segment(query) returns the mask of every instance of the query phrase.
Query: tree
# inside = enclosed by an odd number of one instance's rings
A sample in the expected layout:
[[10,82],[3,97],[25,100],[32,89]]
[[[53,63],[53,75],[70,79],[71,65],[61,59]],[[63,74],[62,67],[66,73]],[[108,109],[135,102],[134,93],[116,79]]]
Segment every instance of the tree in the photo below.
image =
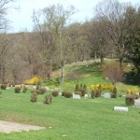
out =
[[125,19],[124,14],[125,13],[127,8],[130,5],[126,3],[121,3],[117,0],[107,0],[107,1],[99,3],[96,7],[96,18],[100,20],[101,21],[106,21],[106,30],[115,47],[115,51],[120,61],[120,66],[122,69],[123,60],[127,51],[127,50],[124,44],[125,31],[126,27],[126,23],[124,19]]
[[[40,24],[39,21],[39,19],[34,16],[33,17],[35,23],[40,26],[38,26],[40,31],[44,34],[44,33],[49,34],[49,36],[53,41],[53,48],[55,48],[52,52],[58,53],[59,54],[59,58],[58,58],[60,62],[61,68],[61,76],[60,80],[62,85],[64,81],[64,69],[65,65],[64,48],[65,47],[64,44],[65,40],[62,38],[64,38],[63,35],[64,30],[67,24],[68,19],[75,13],[75,8],[72,6],[66,9],[64,9],[62,5],[56,4],[58,5],[53,5],[49,7],[47,7],[38,12],[42,15],[42,19],[43,23]],[[52,58],[52,55],[51,56]]]
[[95,60],[98,56],[100,58],[101,62],[102,65],[104,58],[108,56],[108,54],[112,53],[113,51],[113,47],[110,46],[111,42],[109,36],[107,32],[107,29],[106,24],[108,24],[104,21],[102,21],[95,19],[92,20],[94,21],[89,21],[91,22],[87,23],[86,27],[87,33],[86,32],[88,42],[91,44],[91,53],[92,53],[91,55],[95,57]]
[[129,7],[127,10],[126,14],[125,15],[126,19],[126,23],[128,20],[130,24],[127,26],[125,40],[125,45],[127,49],[127,51],[126,55],[129,60],[133,63],[137,71],[136,74],[139,74],[140,72],[140,6],[138,9],[132,8],[134,7]]
[[11,3],[12,3],[16,0],[0,0],[0,31],[5,31],[8,27],[9,22],[8,21],[6,18],[7,13],[8,15],[9,9],[11,9],[12,8]]

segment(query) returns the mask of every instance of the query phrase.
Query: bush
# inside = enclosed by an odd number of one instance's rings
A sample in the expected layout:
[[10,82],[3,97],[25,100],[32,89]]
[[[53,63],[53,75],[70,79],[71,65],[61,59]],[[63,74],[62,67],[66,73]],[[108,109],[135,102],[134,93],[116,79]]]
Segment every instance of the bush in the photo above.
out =
[[117,98],[117,89],[114,85],[114,87],[112,91],[111,98]]
[[101,96],[101,92],[100,88],[96,89],[95,89],[91,91],[91,98],[94,99],[96,97],[100,97]]
[[85,96],[85,95],[87,92],[87,86],[85,85],[79,84],[81,85],[77,84],[75,86],[75,94],[79,94],[81,96]]
[[26,93],[28,88],[25,86],[22,87],[22,92],[25,93]]
[[125,97],[125,101],[126,105],[134,105],[134,100],[139,98],[139,96],[134,94],[129,94]]
[[44,94],[46,92],[46,88],[42,87],[39,89],[39,94]]
[[2,90],[6,90],[7,86],[6,84],[1,84],[1,88]]
[[117,62],[110,62],[103,64],[102,67],[103,76],[106,77],[110,78],[108,79],[112,81],[112,83],[114,83],[122,81],[123,79],[124,72],[123,71],[120,67],[119,63]]
[[71,98],[72,97],[72,93],[67,91],[63,91],[62,93],[62,97],[63,96],[67,98]]
[[31,96],[31,100],[30,101],[34,103],[35,102],[37,102],[37,94],[34,90],[34,92],[32,92]]
[[92,90],[91,93],[91,98],[94,99],[96,94],[96,90]]
[[44,104],[51,104],[52,102],[52,95],[50,94],[51,95],[46,95],[45,98]]
[[52,93],[53,97],[57,97],[59,94],[59,92],[57,91],[53,91]]
[[21,93],[21,88],[22,87],[19,86],[15,87],[15,93]]

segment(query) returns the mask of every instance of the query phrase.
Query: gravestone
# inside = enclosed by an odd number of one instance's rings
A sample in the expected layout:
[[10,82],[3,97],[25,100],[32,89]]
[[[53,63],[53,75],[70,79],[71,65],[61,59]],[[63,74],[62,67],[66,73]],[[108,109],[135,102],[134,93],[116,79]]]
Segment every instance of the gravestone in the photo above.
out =
[[115,111],[128,112],[128,107],[124,107],[116,106],[114,107],[114,111]]
[[88,94],[85,94],[84,97],[86,100],[88,98]]
[[136,99],[134,101],[134,107],[140,108],[140,98]]
[[73,94],[73,99],[81,99],[80,95],[76,94]]
[[111,97],[110,93],[104,93],[104,98],[110,98]]

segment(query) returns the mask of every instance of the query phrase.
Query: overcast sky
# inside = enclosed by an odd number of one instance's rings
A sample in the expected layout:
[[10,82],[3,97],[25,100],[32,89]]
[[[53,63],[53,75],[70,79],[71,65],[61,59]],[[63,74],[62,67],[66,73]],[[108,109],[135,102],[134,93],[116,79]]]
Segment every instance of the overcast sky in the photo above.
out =
[[[91,19],[93,16],[93,9],[98,2],[102,1],[104,0],[16,0],[18,1],[14,4],[18,7],[20,7],[19,10],[13,10],[9,13],[8,17],[11,22],[11,24],[12,28],[10,32],[16,32],[25,31],[23,30],[31,31],[33,26],[32,19],[31,17],[34,9],[36,10],[41,9],[45,7],[47,7],[54,4],[61,4],[66,8],[71,5],[75,5],[73,6],[79,11],[76,13],[71,17],[73,21],[75,21],[82,22],[86,20],[84,19]],[[136,4],[140,3],[139,0],[118,0],[121,2],[131,2],[132,4]]]

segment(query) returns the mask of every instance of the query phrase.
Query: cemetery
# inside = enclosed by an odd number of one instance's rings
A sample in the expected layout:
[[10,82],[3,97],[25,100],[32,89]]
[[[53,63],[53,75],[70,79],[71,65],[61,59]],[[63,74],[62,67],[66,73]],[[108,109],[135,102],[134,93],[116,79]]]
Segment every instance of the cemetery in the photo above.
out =
[[[140,46],[140,6],[136,2],[128,0],[104,0],[100,1],[86,0],[79,0],[75,1],[65,0],[47,0],[0,0],[0,140],[140,140]],[[16,26],[13,29],[12,24]],[[85,18],[84,14],[88,15]]]
[[[57,140],[67,139],[76,140],[77,138],[82,139],[92,139],[93,134],[96,140],[98,136],[100,139],[112,139],[116,140],[119,139],[124,140],[128,138],[135,139],[137,140],[139,124],[140,116],[140,108],[139,87],[129,86],[122,83],[116,83],[114,86],[109,80],[104,79],[95,72],[88,76],[90,77],[80,79],[76,84],[74,80],[68,81],[62,86],[49,85],[45,85],[48,83],[30,84],[25,84],[17,85],[13,86],[9,84],[5,85],[1,84],[0,105],[1,114],[0,115],[1,122],[0,135],[2,139],[14,139],[18,138],[23,139],[28,139],[29,136],[31,140],[36,139],[40,139],[40,135],[44,139],[50,137],[50,139],[59,139]],[[86,71],[81,74],[84,76],[89,66],[91,71],[98,65],[93,65],[92,69],[90,63],[88,67],[84,65],[80,66],[79,70],[83,69]],[[122,129],[126,132],[122,136]],[[132,127],[131,120],[133,123],[133,130]],[[34,78],[36,83],[38,81]],[[71,67],[77,67],[76,65]],[[115,133],[115,139],[113,133]],[[9,128],[8,130],[5,128]]]

